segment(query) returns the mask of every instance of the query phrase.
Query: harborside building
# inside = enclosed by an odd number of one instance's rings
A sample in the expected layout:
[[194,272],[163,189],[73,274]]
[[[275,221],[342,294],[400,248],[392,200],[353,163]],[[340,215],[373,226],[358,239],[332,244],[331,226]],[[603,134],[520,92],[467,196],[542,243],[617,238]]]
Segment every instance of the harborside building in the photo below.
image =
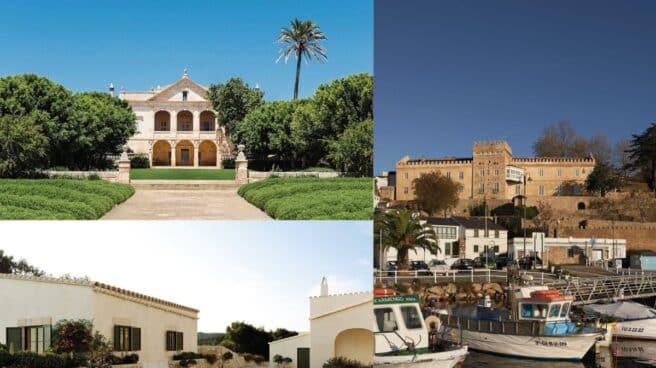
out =
[[473,143],[473,157],[446,159],[410,159],[407,155],[396,163],[396,181],[395,200],[407,201],[415,199],[412,181],[423,174],[437,171],[462,185],[463,189],[460,194],[460,200],[482,201],[483,199],[507,202],[517,197],[535,200],[562,195],[582,196],[585,180],[595,166],[594,157],[584,158],[518,157],[513,157],[510,145],[505,141],[485,141]]
[[[201,166],[222,167],[222,159],[231,156],[234,148],[224,129],[218,122],[211,103],[206,97],[208,88],[191,80],[186,70],[181,79],[169,85],[143,92],[127,91],[121,90],[118,97],[128,103],[136,114],[137,122],[137,133],[129,139],[127,146],[135,152],[148,155],[151,165],[157,167],[197,167]],[[114,93],[113,85],[110,85],[110,95]]]
[[0,274],[0,344],[7,345],[11,352],[28,351],[39,353],[45,352],[50,346],[53,326],[59,321],[65,319],[84,319],[92,321],[94,330],[100,333],[113,343],[114,354],[121,355],[131,353],[139,354],[139,364],[145,368],[167,368],[170,359],[175,353],[183,351],[197,351],[197,330],[198,310],[138,293],[92,281]]

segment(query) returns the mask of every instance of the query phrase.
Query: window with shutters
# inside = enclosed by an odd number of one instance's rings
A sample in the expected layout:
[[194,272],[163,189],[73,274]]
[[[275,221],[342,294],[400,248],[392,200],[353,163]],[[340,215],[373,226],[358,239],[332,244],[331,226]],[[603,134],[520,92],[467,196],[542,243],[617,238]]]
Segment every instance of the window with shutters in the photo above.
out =
[[183,333],[176,331],[166,331],[166,351],[182,351],[184,346],[183,341]]
[[141,351],[141,329],[136,327],[127,326],[123,326],[116,325],[114,328],[114,351]]
[[14,352],[28,351],[36,353],[43,353],[50,348],[51,342],[51,326],[47,325],[42,325],[40,326],[33,326],[9,328],[6,329],[6,338],[7,346],[10,352]]

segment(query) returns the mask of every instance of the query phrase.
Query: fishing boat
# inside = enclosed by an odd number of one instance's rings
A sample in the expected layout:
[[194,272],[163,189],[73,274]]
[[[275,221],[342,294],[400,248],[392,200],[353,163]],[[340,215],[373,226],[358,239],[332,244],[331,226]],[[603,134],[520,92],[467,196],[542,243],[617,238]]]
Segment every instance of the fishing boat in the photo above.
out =
[[656,310],[642,304],[630,301],[622,301],[608,304],[593,304],[584,306],[583,310],[588,313],[593,313],[601,316],[608,324],[610,334],[614,337],[629,339],[656,340]]
[[376,289],[374,293],[374,328],[375,344],[374,367],[403,368],[450,368],[460,366],[464,361],[468,353],[467,347],[456,344],[438,338],[438,326],[432,325],[430,332],[427,328],[419,306],[419,297],[415,295],[395,295],[391,292]]
[[468,312],[445,315],[440,315],[442,336],[453,341],[462,341],[472,349],[494,354],[532,359],[581,361],[583,357],[597,341],[603,339],[604,329],[580,326],[570,320],[569,313],[574,297],[562,294],[545,286],[525,286],[510,290],[510,308],[492,308],[489,297],[484,298],[483,302]]

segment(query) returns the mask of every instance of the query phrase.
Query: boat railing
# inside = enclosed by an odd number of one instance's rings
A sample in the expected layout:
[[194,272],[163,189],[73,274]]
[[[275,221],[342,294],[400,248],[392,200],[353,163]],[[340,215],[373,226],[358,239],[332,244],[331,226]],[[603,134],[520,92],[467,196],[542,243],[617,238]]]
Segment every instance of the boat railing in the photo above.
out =
[[[479,269],[473,269],[469,270],[450,270],[444,273],[435,273],[424,270],[378,270],[374,271],[374,276],[376,281],[397,283],[400,281],[407,281],[415,279],[423,281],[432,281],[435,283],[440,283],[464,281],[477,282],[499,282],[508,283],[509,277],[507,270]],[[537,271],[538,272],[522,271],[520,275],[529,276],[533,284],[542,284],[552,282],[557,278],[553,273]]]
[[540,336],[545,335],[545,326],[543,322],[537,321],[505,321],[485,320],[473,319],[451,315],[438,315],[443,326],[477,332],[500,334],[508,334],[526,336]]

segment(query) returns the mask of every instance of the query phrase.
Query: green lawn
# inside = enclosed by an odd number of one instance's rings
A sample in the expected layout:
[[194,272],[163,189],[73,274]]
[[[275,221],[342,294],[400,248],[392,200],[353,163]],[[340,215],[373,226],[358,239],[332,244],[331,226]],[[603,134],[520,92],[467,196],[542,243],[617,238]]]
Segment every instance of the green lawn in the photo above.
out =
[[288,220],[370,220],[373,215],[373,178],[330,178],[301,177],[297,178],[271,178],[241,186],[238,193],[252,204],[258,207],[274,218]]
[[70,220],[97,219],[113,208],[117,204],[123,202],[134,194],[134,189],[128,185],[113,183],[102,180],[70,179],[0,179],[0,220],[66,219]]
[[170,168],[162,168],[160,169],[132,169],[130,173],[130,178],[133,180],[235,180],[235,169],[192,169]]

